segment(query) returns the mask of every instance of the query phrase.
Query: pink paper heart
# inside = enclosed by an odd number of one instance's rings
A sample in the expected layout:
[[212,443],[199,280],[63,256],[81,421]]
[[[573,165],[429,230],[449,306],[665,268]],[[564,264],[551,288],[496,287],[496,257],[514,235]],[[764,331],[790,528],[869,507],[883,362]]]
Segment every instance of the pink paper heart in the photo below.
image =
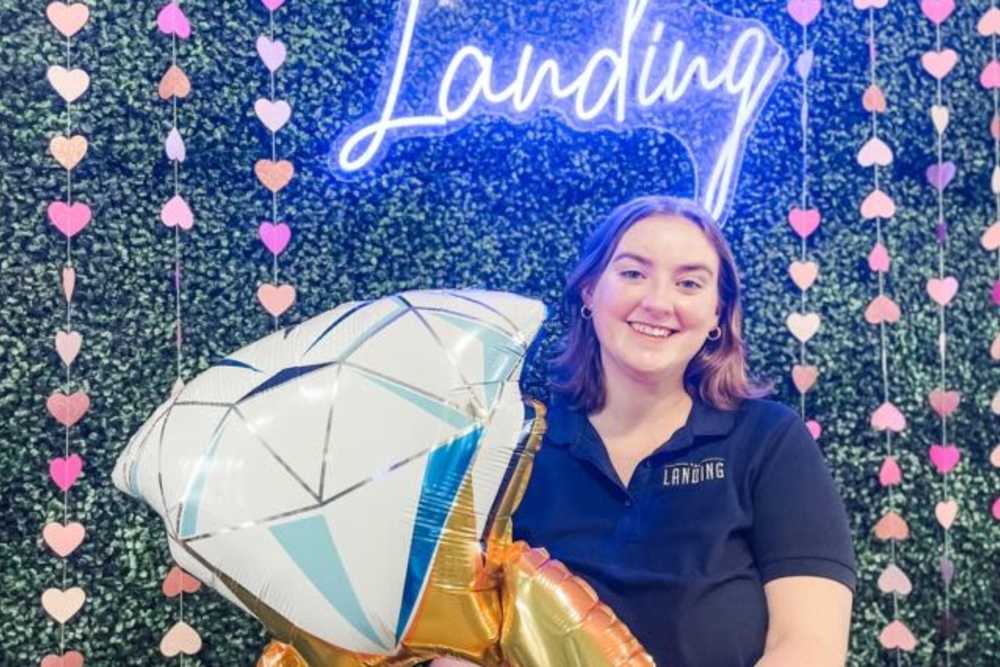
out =
[[929,448],[929,454],[932,462],[940,474],[947,474],[953,470],[957,465],[961,457],[961,452],[955,445],[951,444],[942,445],[934,444]]
[[284,4],[285,0],[261,0],[263,5],[270,11],[275,11],[279,8]]
[[818,264],[811,261],[793,261],[789,267],[789,273],[793,281],[800,290],[807,290],[814,284],[818,276],[819,270]]
[[79,651],[68,651],[61,656],[54,654],[50,654],[45,656],[40,663],[40,667],[83,667],[84,663],[84,657]]
[[821,426],[818,421],[814,420],[808,420],[805,425],[811,436],[814,440],[818,440],[821,436],[822,430]]
[[853,0],[853,4],[856,9],[862,10],[871,8],[880,9],[887,6],[888,0]]
[[989,459],[991,465],[996,468],[1000,468],[1000,445],[996,445],[991,452]]
[[787,10],[790,16],[800,25],[804,26],[810,24],[816,17],[822,8],[822,4],[820,0],[790,0],[787,4]]
[[877,188],[867,195],[860,208],[863,218],[868,219],[880,218],[885,219],[892,218],[895,214],[895,206],[893,200],[887,194]]
[[88,74],[82,69],[74,69],[70,70],[58,65],[48,67],[47,78],[53,88],[67,103],[71,103],[84,94],[89,87],[90,79]]
[[817,229],[821,221],[821,213],[816,209],[808,209],[804,210],[796,207],[789,212],[788,219],[789,223],[795,232],[802,238],[807,238]]
[[951,15],[955,8],[954,0],[921,0],[920,6],[922,11],[926,17],[934,23],[938,25],[942,23]]
[[179,131],[176,127],[172,127],[167,136],[165,143],[165,150],[167,158],[174,161],[183,162],[186,158],[186,148],[182,137]]
[[950,48],[939,51],[927,51],[921,57],[921,63],[926,72],[937,80],[941,80],[949,74],[958,62],[959,57],[957,52]]
[[797,364],[793,366],[792,373],[793,382],[800,393],[807,393],[815,384],[819,374],[818,368],[815,366]]
[[170,658],[181,653],[188,655],[193,655],[200,651],[203,643],[198,633],[190,625],[180,620],[171,627],[161,640],[160,647],[161,653]]
[[90,223],[92,216],[91,208],[82,202],[77,202],[70,205],[60,201],[54,201],[47,206],[47,214],[50,221],[64,237],[71,238],[80,232]]
[[940,164],[933,164],[928,167],[926,171],[926,177],[928,181],[933,187],[939,191],[943,191],[948,186],[955,176],[956,170],[955,164],[951,161],[947,161]]
[[64,492],[71,488],[78,478],[82,471],[83,462],[80,456],[76,454],[73,454],[68,457],[59,457],[51,459],[49,463],[49,468],[50,476],[57,486]]
[[157,15],[157,26],[160,31],[168,35],[176,35],[178,38],[185,39],[189,38],[191,34],[191,26],[188,19],[178,4],[172,0],[162,7]]
[[192,576],[176,565],[169,570],[162,583],[162,592],[166,597],[171,598],[178,596],[183,592],[190,594],[197,592],[201,587],[201,582],[196,578]]
[[882,631],[879,636],[879,640],[884,649],[890,650],[897,649],[909,652],[913,651],[917,643],[916,639],[911,632],[903,622],[899,620],[892,620]]
[[84,391],[78,391],[70,395],[59,392],[54,392],[48,398],[46,404],[51,415],[61,424],[66,427],[71,427],[80,420],[90,407],[90,398]]
[[952,499],[946,501],[938,502],[935,507],[935,515],[939,523],[945,530],[949,530],[957,517],[959,510],[958,502]]
[[902,480],[901,470],[895,457],[891,456],[886,456],[879,470],[879,481],[882,487],[899,485]]
[[865,319],[869,324],[876,325],[883,323],[883,322],[894,323],[898,322],[901,316],[901,311],[898,305],[889,297],[885,295],[879,295],[872,300],[866,309],[864,315]]
[[959,391],[947,391],[939,389],[935,389],[929,393],[928,400],[933,410],[941,417],[946,417],[950,415],[957,409],[961,396]]
[[258,288],[257,295],[258,299],[261,304],[268,313],[275,317],[279,316],[292,306],[296,297],[296,293],[295,288],[291,285],[286,284],[282,285],[276,285],[265,283]]
[[980,75],[980,84],[985,88],[991,90],[1000,87],[1000,61],[993,60],[985,66]]
[[256,49],[259,56],[266,67],[271,72],[275,72],[284,64],[287,53],[285,45],[281,40],[272,40],[262,34],[256,41]]
[[42,605],[45,611],[55,620],[60,623],[65,623],[77,613],[83,605],[86,599],[86,595],[82,589],[77,586],[66,590],[51,588],[47,589],[42,595]]
[[796,59],[795,66],[796,73],[803,79],[808,78],[814,63],[815,56],[812,49],[804,49]]
[[77,3],[69,5],[62,2],[56,1],[50,3],[46,9],[47,18],[56,30],[66,37],[71,37],[84,27],[89,18],[89,9],[84,3]]
[[912,590],[912,584],[904,572],[895,564],[892,563],[883,570],[878,579],[878,587],[884,593],[896,593],[904,596],[909,594]]
[[958,291],[959,284],[956,278],[950,276],[942,279],[934,278],[928,280],[926,287],[928,293],[933,300],[941,306],[944,307],[948,305]]
[[875,165],[886,166],[892,163],[893,159],[893,153],[890,147],[878,137],[872,137],[863,146],[860,150],[857,156],[857,160],[860,165],[864,167],[869,167]]
[[991,299],[994,305],[1000,305],[1000,280],[996,280],[991,289]]
[[820,316],[815,313],[792,313],[786,319],[786,324],[789,329],[795,338],[804,343],[811,339],[819,329],[821,323]]
[[43,528],[43,539],[53,552],[64,558],[71,554],[83,542],[85,535],[85,527],[77,521],[64,525],[58,522],[50,522]]
[[880,243],[875,244],[868,256],[868,263],[871,270],[877,272],[888,272],[890,268],[891,259],[886,247]]
[[288,245],[291,235],[291,231],[289,226],[283,222],[273,223],[266,221],[259,226],[259,235],[261,240],[265,246],[272,254],[277,255],[281,254]]
[[985,230],[980,239],[980,243],[986,250],[990,251],[997,250],[1000,246],[1000,221],[994,223]]
[[1000,495],[994,501],[991,509],[992,515],[995,519],[1000,520]]
[[877,431],[889,430],[898,433],[904,430],[906,426],[906,421],[904,416],[895,405],[886,400],[879,408],[875,410],[871,416],[871,425]]
[[996,35],[1000,35],[1000,8],[992,7],[984,13],[977,23],[977,30],[979,34],[985,37]]
[[71,267],[64,267],[61,274],[61,282],[63,293],[67,303],[71,302],[75,287],[76,277],[75,270]]
[[174,195],[163,207],[161,211],[161,220],[167,227],[171,227],[179,226],[179,228],[186,231],[192,228],[194,221],[192,212],[186,201],[179,195]]
[[282,100],[272,101],[264,98],[260,98],[255,102],[254,109],[259,121],[273,133],[281,129],[289,120],[291,113],[291,107],[286,101]]
[[79,332],[73,331],[70,332],[58,331],[55,337],[55,347],[58,354],[65,365],[70,367],[77,356],[81,348],[82,342],[82,336]]

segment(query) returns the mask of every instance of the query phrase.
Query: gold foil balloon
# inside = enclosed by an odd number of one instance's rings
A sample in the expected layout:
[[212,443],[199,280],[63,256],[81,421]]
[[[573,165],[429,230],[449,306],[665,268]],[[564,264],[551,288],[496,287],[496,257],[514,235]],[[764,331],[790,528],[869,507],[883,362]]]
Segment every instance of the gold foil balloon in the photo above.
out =
[[527,350],[545,317],[543,304],[510,294],[475,291],[413,291],[369,302],[349,303],[240,349],[177,389],[137,432],[115,466],[114,481],[119,488],[147,502],[165,521],[170,551],[181,566],[263,622],[277,639],[260,658],[261,667],[412,665],[445,653],[488,665],[574,665],[651,664],[638,643],[586,585],[541,551],[511,542],[510,517],[524,490],[544,429],[544,408],[523,402],[517,384]]

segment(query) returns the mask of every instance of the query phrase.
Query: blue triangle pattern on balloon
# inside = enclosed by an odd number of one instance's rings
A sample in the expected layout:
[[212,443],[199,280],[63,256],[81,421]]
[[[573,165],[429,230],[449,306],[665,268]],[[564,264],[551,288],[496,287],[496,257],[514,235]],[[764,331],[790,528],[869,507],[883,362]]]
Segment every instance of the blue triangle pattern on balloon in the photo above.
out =
[[514,343],[508,335],[474,320],[437,311],[434,315],[475,336],[483,346],[483,359],[484,363],[483,388],[487,407],[492,406],[501,385],[509,376],[511,371],[524,352],[523,347]]

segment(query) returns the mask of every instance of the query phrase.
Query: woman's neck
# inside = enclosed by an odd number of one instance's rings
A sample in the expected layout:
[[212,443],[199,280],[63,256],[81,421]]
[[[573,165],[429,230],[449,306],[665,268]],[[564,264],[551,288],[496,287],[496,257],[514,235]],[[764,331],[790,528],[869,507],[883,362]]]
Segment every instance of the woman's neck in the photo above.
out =
[[693,403],[681,380],[655,387],[624,382],[619,378],[605,377],[605,405],[589,417],[602,434],[622,434],[643,431],[673,430],[685,423],[692,407]]

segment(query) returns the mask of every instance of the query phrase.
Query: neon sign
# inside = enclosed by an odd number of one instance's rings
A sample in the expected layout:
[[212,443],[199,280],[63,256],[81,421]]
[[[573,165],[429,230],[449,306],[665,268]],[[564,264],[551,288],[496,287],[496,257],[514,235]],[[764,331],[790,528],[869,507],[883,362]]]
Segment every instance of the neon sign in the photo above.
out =
[[[695,195],[718,220],[724,218],[734,192],[744,146],[757,115],[788,64],[787,56],[760,22],[727,17],[689,0],[621,0],[617,2],[570,1],[559,4],[561,16],[573,4],[582,21],[554,21],[552,15],[515,9],[517,23],[509,19],[504,27],[489,22],[488,14],[499,3],[483,0],[443,4],[403,0],[395,22],[390,76],[382,79],[376,110],[343,133],[334,143],[331,161],[335,172],[347,178],[382,158],[392,141],[407,137],[451,133],[483,114],[501,116],[515,122],[530,121],[546,110],[580,131],[651,128],[671,133],[683,143],[695,168]],[[489,32],[502,38],[470,35],[463,25],[490,26]],[[455,12],[485,14],[467,21],[455,21]]]

